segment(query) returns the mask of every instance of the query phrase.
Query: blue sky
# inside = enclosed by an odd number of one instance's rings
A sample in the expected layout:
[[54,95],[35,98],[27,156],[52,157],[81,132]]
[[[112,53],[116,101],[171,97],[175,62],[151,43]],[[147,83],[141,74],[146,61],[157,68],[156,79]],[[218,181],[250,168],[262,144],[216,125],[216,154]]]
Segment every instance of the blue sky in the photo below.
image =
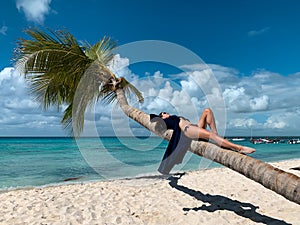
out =
[[[59,123],[61,115],[54,109],[44,113],[28,94],[28,90],[22,78],[15,74],[11,61],[17,38],[26,37],[22,31],[30,26],[49,27],[53,29],[67,29],[79,40],[87,41],[93,44],[105,35],[112,37],[119,45],[146,40],[160,40],[176,44],[188,49],[196,54],[209,65],[218,81],[226,107],[226,135],[250,135],[250,129],[257,135],[299,135],[299,127],[300,104],[298,99],[300,79],[299,53],[300,49],[299,37],[300,31],[300,2],[295,0],[253,1],[248,0],[176,1],[105,1],[87,0],[83,1],[33,0],[9,0],[1,2],[0,31],[1,53],[0,64],[0,102],[1,106],[0,127],[0,136],[29,135],[66,135]],[[129,65],[123,72],[132,78],[139,79],[149,76],[164,78],[158,87],[162,90],[168,90],[169,96],[165,97],[175,104],[179,104],[172,99],[177,92],[166,84],[171,75],[179,72],[165,65],[151,64],[144,64],[133,66],[122,55],[117,63]],[[192,101],[199,107],[206,107],[204,97],[192,90],[191,80],[183,78],[176,82],[192,97],[197,99]],[[114,134],[109,123],[111,114],[98,113],[99,123],[107,124],[107,135]],[[149,113],[153,108],[160,109],[158,104],[152,108],[146,105],[140,107]],[[190,65],[190,72],[197,74],[197,68]],[[159,95],[159,90],[153,91]]]

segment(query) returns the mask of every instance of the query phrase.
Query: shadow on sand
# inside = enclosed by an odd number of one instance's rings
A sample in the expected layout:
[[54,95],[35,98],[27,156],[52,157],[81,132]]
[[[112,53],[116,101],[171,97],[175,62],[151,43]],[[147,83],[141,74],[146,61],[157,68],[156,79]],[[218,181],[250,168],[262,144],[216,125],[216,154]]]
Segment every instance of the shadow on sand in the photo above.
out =
[[203,194],[202,192],[193,190],[187,187],[178,184],[178,181],[185,173],[178,174],[172,176],[168,178],[170,186],[191,196],[192,196],[198,200],[205,203],[209,203],[209,205],[205,204],[199,207],[189,208],[183,208],[184,211],[188,211],[192,210],[196,211],[200,210],[204,210],[209,212],[213,212],[219,210],[226,210],[231,211],[238,215],[249,219],[253,221],[258,223],[262,223],[270,225],[292,225],[284,221],[276,219],[268,216],[263,215],[255,211],[260,207],[252,205],[254,204],[240,202],[229,198],[224,196],[218,195]]

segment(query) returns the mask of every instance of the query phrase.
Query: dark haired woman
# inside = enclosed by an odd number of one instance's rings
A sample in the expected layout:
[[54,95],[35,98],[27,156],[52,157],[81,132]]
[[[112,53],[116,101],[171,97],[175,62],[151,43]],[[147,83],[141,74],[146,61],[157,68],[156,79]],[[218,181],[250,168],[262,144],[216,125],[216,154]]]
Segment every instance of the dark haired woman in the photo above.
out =
[[[202,139],[211,140],[220,146],[226,148],[231,149],[244,154],[250,154],[256,151],[255,149],[248,147],[240,145],[235,144],[219,136],[216,127],[214,116],[212,110],[206,107],[202,113],[199,119],[197,124],[193,124],[188,120],[182,117],[175,116],[170,114],[166,112],[161,112],[158,116],[165,121],[170,120],[178,121],[181,131],[189,138],[194,139],[198,138]],[[210,131],[206,129],[208,125],[210,127]],[[173,128],[168,127],[169,130]]]

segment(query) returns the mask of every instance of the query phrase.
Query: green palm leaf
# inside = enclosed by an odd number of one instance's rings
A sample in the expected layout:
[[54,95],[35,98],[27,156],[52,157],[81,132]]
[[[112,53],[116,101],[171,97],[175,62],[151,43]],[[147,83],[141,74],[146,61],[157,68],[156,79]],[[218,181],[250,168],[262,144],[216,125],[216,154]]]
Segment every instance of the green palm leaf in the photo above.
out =
[[92,62],[92,60],[88,58],[73,36],[67,32],[62,31],[52,32],[50,34],[34,28],[24,31],[34,39],[32,40],[27,40],[21,39],[18,43],[16,62],[16,67],[23,73],[24,73],[30,82],[31,92],[35,95],[37,100],[43,103],[45,109],[51,105],[57,105],[58,107],[64,102],[70,102],[73,94],[80,80],[82,75],[86,69]]
[[[127,96],[134,95],[138,98],[139,102],[142,103],[144,102],[144,99],[141,92],[139,92],[137,88],[131,84],[123,77],[122,77],[118,79],[120,80],[120,82],[118,86],[118,88],[122,88],[125,92]],[[117,98],[116,92],[112,92],[111,89],[111,87],[107,84],[103,86],[102,86],[99,93],[98,98],[105,100],[103,101],[109,104],[115,101]]]
[[142,93],[134,86],[125,79],[123,77],[122,81],[121,86],[125,91],[127,95],[129,95],[134,94],[138,99],[141,104],[142,102],[143,104],[144,100]]
[[102,65],[106,65],[112,60],[114,56],[113,51],[117,46],[116,42],[112,41],[109,37],[103,37],[100,41],[95,44],[96,45],[90,46],[86,41],[85,46],[86,50],[85,53],[88,57],[94,61],[94,60],[98,60]]
[[94,104],[100,97],[109,103],[116,99],[116,95],[115,88],[123,88],[128,94],[133,93],[142,101],[143,99],[141,93],[132,85],[123,78],[122,78],[117,87],[111,85],[110,82],[120,80],[109,70],[107,66],[114,56],[113,51],[117,44],[107,37],[102,38],[99,42],[92,46],[85,42],[81,47],[74,37],[68,31],[53,31],[49,30],[46,32],[36,28],[32,28],[25,31],[32,39],[20,39],[17,44],[15,55],[16,68],[24,74],[30,85],[31,92],[35,97],[36,100],[42,103],[45,110],[54,104],[58,109],[65,107],[62,122],[66,128],[71,130],[72,134],[78,135],[82,132],[84,123],[84,114],[88,106]]

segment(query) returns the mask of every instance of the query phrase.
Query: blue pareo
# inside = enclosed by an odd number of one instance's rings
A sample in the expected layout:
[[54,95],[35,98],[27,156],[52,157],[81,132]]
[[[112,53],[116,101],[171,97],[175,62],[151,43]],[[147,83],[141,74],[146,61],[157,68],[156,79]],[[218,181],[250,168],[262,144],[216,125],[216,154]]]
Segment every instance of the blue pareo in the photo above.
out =
[[163,157],[162,161],[158,169],[159,172],[163,174],[168,174],[175,165],[178,164],[182,163],[182,161],[191,143],[191,139],[184,135],[179,126],[180,119],[178,116],[174,115],[170,116],[169,118],[163,119],[154,114],[150,114],[150,120],[153,122],[159,122],[162,127],[164,124],[166,129],[172,129],[173,133]]

